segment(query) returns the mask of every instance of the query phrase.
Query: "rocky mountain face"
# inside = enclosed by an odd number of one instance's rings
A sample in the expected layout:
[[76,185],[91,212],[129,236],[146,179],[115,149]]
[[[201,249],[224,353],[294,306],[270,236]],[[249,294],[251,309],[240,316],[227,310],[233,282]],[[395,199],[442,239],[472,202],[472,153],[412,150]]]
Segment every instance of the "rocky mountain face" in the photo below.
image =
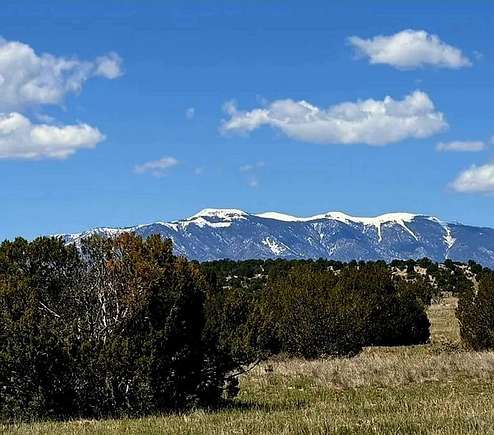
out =
[[172,239],[176,253],[195,260],[204,261],[227,258],[235,260],[273,258],[295,259],[324,258],[344,261],[357,260],[386,260],[428,257],[432,260],[442,262],[446,259],[465,262],[471,259],[488,267],[494,267],[494,229],[469,226],[455,223],[446,223],[434,217],[404,213],[392,213],[372,218],[354,217],[338,212],[331,212],[306,218],[302,218],[274,212],[251,214],[235,209],[206,209],[186,219],[170,222],[159,222],[126,228],[99,228],[78,234],[61,235],[67,243],[77,243],[83,238],[93,234],[112,236],[129,231],[144,237],[155,234]]

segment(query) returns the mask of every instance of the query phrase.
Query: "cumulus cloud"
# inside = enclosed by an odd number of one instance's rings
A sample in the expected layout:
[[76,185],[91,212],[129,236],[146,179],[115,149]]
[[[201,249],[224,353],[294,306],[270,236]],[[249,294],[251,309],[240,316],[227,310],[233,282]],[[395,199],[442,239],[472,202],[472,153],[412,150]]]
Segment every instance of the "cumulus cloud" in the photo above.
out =
[[355,36],[348,38],[349,42],[355,49],[358,55],[369,58],[370,64],[387,64],[399,69],[413,69],[425,66],[427,65],[442,68],[456,69],[471,66],[471,61],[463,54],[461,50],[440,40],[437,35],[430,34],[422,30],[416,30],[408,29],[389,36],[380,35],[369,39],[365,39]]
[[14,112],[7,114],[0,114],[0,159],[40,159],[44,158],[63,159],[73,154],[80,149],[87,148],[93,148],[106,137],[99,130],[86,124],[60,126],[45,124],[34,124],[26,117],[19,113]]
[[135,172],[139,174],[148,173],[156,177],[160,177],[164,175],[167,170],[175,166],[179,163],[177,159],[173,157],[162,157],[160,160],[151,161],[135,166]]
[[475,166],[475,165],[464,171],[456,178],[451,185],[455,191],[465,193],[494,193],[494,164],[487,164],[480,166]]
[[16,41],[10,41],[0,38],[0,111],[15,111],[30,106],[61,103],[66,94],[79,92],[86,81],[92,77],[99,76],[109,79],[114,79],[122,75],[121,58],[114,53],[99,57],[92,61],[82,61],[75,58],[65,58],[46,53],[38,55],[29,45]]
[[356,102],[346,102],[331,106],[326,109],[317,107],[305,101],[296,101],[289,99],[277,100],[264,107],[246,111],[239,111],[234,102],[229,102],[224,105],[224,110],[231,118],[222,121],[221,132],[226,133],[248,133],[264,125],[277,129],[287,136],[304,142],[326,144],[352,144],[361,143],[378,146],[392,143],[411,138],[425,138],[446,129],[448,125],[442,113],[437,111],[426,92],[416,91],[401,100],[395,100],[387,95],[383,100],[370,99]]
[[456,152],[478,152],[484,150],[487,146],[486,142],[480,141],[453,141],[451,142],[441,142],[437,144],[436,148],[438,151],[449,152],[449,151]]

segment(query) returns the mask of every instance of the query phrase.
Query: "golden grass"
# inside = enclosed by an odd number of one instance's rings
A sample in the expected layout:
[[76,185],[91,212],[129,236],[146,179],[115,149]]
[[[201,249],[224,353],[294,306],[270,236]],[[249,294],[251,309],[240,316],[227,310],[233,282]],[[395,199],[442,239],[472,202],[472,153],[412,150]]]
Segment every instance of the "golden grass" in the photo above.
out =
[[275,377],[280,377],[279,384],[286,383],[290,384],[294,381],[302,379],[311,384],[326,388],[343,389],[348,389],[364,387],[378,387],[383,388],[397,386],[435,382],[450,382],[469,379],[479,382],[494,382],[494,352],[447,352],[439,353],[427,352],[423,349],[417,348],[409,351],[400,353],[396,352],[391,353],[365,352],[351,359],[333,359],[309,361],[298,359],[272,361],[257,368],[249,375],[248,382],[263,385],[269,385]]
[[449,343],[458,345],[460,341],[459,325],[455,315],[455,311],[458,304],[458,299],[455,297],[446,297],[438,303],[431,306],[428,310],[428,314],[431,325],[432,344],[440,344]]
[[494,434],[494,352],[470,352],[459,347],[458,325],[454,316],[455,300],[451,298],[430,308],[429,312],[432,328],[432,339],[430,345],[395,348],[368,348],[355,358],[308,361],[295,359],[270,361],[248,373],[241,379],[241,394],[229,408],[210,412],[200,410],[182,415],[155,416],[150,418],[94,421],[50,422],[3,427],[4,433],[23,434],[185,434],[421,434]]

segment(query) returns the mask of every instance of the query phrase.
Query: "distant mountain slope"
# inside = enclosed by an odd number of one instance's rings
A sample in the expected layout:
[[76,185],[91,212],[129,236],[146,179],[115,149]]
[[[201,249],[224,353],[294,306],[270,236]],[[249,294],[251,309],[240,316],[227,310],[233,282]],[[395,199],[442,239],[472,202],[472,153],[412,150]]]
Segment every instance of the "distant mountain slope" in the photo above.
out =
[[354,217],[338,212],[331,212],[306,218],[302,218],[274,212],[251,214],[235,209],[206,209],[186,219],[170,222],[159,222],[127,228],[100,228],[77,234],[61,235],[67,243],[76,243],[82,238],[95,233],[110,236],[129,231],[145,237],[156,233],[173,240],[176,253],[200,261],[228,258],[238,260],[256,258],[326,258],[344,261],[357,260],[386,260],[428,257],[439,262],[449,259],[460,261],[474,260],[488,267],[494,267],[494,229],[446,223],[434,217],[407,213],[392,213],[372,218]]

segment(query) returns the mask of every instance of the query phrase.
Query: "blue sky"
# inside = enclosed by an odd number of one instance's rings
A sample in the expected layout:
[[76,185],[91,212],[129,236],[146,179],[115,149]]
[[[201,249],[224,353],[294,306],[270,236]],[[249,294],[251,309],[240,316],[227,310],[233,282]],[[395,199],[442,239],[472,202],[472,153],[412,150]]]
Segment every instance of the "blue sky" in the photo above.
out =
[[494,167],[493,163],[494,2],[298,1],[75,1],[8,1],[2,1],[0,57],[0,162],[1,238],[79,231],[97,226],[121,226],[186,217],[205,207],[239,208],[254,212],[274,210],[304,216],[334,210],[369,216],[396,211],[418,212],[476,225],[493,226]]

